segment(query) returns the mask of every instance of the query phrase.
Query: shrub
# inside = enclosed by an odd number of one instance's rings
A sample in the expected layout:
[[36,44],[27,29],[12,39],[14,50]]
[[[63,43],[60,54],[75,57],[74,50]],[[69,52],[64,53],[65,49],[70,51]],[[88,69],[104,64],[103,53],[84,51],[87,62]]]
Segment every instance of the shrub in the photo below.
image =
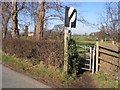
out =
[[19,39],[5,38],[7,39],[3,39],[2,42],[3,45],[2,48],[5,53],[8,53],[12,55],[16,55],[17,57],[24,58],[29,58],[33,63],[34,64],[40,63],[41,60],[43,63],[48,65],[49,64],[50,64],[57,67],[62,67],[63,65],[63,42],[59,41],[51,41],[45,40],[35,41],[31,40]]

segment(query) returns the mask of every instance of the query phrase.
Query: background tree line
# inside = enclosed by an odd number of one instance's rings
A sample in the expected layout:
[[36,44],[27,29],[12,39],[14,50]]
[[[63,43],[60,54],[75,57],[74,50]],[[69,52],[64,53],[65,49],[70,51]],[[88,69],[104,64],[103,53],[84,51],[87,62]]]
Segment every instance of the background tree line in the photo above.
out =
[[99,31],[94,33],[89,34],[92,36],[94,36],[100,40],[101,39],[107,40],[111,40],[118,41],[118,37],[119,33],[118,28],[118,21],[119,23],[118,16],[118,2],[108,2],[105,4],[105,8],[104,15],[100,15],[100,20],[98,24],[96,26]]
[[[47,26],[47,22],[50,20],[55,19],[63,20],[64,18],[62,17],[64,17],[62,13],[64,8],[64,4],[63,6],[62,3],[58,2],[44,2],[44,0],[39,2],[16,2],[16,0],[12,1],[14,2],[1,2],[2,4],[2,23],[3,27],[2,28],[2,32],[3,38],[5,38],[8,31],[8,27],[9,27],[11,32],[12,38],[19,38],[20,34],[20,32],[18,26],[18,25],[20,21],[18,17],[18,14],[25,14],[29,15],[32,19],[32,21],[31,22],[27,22],[26,25],[31,25],[29,24],[34,23],[35,27],[34,32],[34,34],[36,38],[36,40],[42,39],[43,35],[43,29],[46,24]],[[55,13],[50,13],[50,10],[53,10],[54,12]],[[25,19],[26,18],[23,18],[23,22]]]
[[[37,41],[38,40],[43,38],[44,28],[48,25],[49,21],[54,20],[52,19],[64,21],[64,11],[65,7],[64,3],[60,2],[46,2],[43,0],[40,2],[16,2],[16,0],[13,0],[13,2],[1,2],[2,6],[2,23],[3,27],[2,28],[2,34],[3,38],[5,38],[9,28],[13,39],[14,38],[19,38],[20,36],[20,28],[19,30],[18,26],[24,27],[29,26],[32,24],[34,24],[35,28],[34,29],[34,35]],[[105,8],[106,6],[104,14],[100,16],[100,21],[96,26],[94,23],[94,27],[95,25],[99,31],[99,32],[94,33],[94,36],[100,39],[104,39],[107,38],[113,40],[118,41],[118,21],[118,3],[116,2],[107,2]],[[79,15],[77,20],[86,25],[91,25],[91,23]],[[20,14],[27,15],[28,15],[29,18],[31,18],[31,22],[25,22],[26,19],[26,21],[27,21],[26,17],[24,17],[20,20],[18,16],[22,15]],[[24,22],[26,23],[24,24],[26,25],[21,24],[21,22]],[[28,31],[25,31],[25,33],[28,33]],[[93,34],[92,32],[91,36]],[[63,28],[62,26],[61,28]],[[27,30],[26,28],[25,30]],[[55,13],[52,13],[53,12]]]

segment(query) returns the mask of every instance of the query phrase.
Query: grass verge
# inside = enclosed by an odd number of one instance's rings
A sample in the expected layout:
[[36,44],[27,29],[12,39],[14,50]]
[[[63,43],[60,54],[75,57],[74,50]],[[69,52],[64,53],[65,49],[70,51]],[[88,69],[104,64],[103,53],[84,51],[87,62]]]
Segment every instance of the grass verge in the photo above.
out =
[[96,84],[99,88],[118,88],[118,81],[112,78],[110,75],[106,74],[105,74],[101,71],[100,71],[96,74],[91,74],[91,75],[93,78]]
[[5,66],[6,65],[12,69],[18,71],[18,72],[22,72],[27,74],[36,79],[39,81],[40,80],[41,82],[41,80],[47,83],[53,87],[53,86],[56,87],[62,87],[60,86],[65,87],[71,85],[72,81],[74,81],[75,77],[74,76],[70,76],[64,73],[62,69],[54,67],[49,65],[45,65],[41,63],[39,64],[33,65],[31,61],[27,59],[20,58],[16,58],[13,54],[12,56],[8,54],[2,52],[1,54],[0,52],[0,57],[2,54],[2,62]]

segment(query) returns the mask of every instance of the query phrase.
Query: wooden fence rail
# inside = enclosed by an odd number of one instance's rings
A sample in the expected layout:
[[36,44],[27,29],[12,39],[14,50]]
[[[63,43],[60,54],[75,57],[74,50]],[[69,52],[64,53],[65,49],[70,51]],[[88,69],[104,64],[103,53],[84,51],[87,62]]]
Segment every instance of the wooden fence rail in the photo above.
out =
[[118,52],[119,54],[118,45],[110,43],[98,42],[96,42],[96,74],[100,69],[104,71],[107,71],[103,69],[107,69],[111,70],[109,69],[113,70],[111,69],[115,70],[113,69],[118,69],[119,65],[118,66],[119,59],[118,61],[119,57],[119,56]]

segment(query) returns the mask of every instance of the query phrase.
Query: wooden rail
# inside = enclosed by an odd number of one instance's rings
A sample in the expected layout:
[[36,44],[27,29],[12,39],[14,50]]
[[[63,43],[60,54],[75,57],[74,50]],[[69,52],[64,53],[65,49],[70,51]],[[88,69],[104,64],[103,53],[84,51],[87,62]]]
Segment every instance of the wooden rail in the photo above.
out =
[[99,47],[101,47],[107,50],[115,52],[118,52],[118,45],[117,45],[110,43],[106,43],[102,42],[104,43],[100,42],[99,41],[99,45],[98,43]]
[[[117,67],[119,67],[118,62],[119,55],[118,52],[119,54],[118,45],[113,44],[111,43],[97,42],[96,43],[96,74],[101,66],[100,60],[101,62],[101,60],[106,63],[113,65]],[[107,57],[111,57],[111,60],[107,59]],[[104,56],[106,57],[103,57]]]

